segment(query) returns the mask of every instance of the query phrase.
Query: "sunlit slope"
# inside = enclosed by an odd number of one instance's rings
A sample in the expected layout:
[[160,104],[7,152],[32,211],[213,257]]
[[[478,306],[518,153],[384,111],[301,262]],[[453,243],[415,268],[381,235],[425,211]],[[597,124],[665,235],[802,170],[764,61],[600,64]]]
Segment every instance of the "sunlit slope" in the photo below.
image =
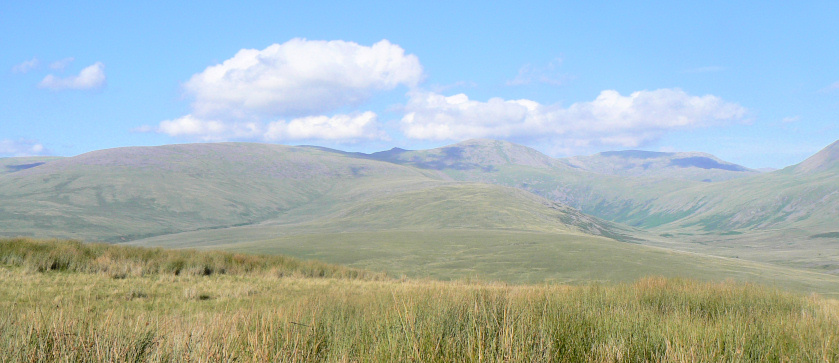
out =
[[253,144],[226,143],[222,144],[197,144],[109,149],[58,160],[28,169],[0,176],[0,221],[3,235],[25,235],[78,238],[115,241],[182,231],[257,223],[268,219],[297,218],[301,213],[291,213],[302,207],[310,208],[310,213],[322,214],[346,200],[384,194],[434,180],[429,174],[420,170],[382,162],[353,158],[307,148]]
[[811,174],[799,174],[790,169],[785,169],[756,177],[731,181],[724,183],[682,190],[664,195],[643,212],[654,218],[665,218],[669,215],[683,213],[685,217],[664,225],[659,228],[694,227],[704,231],[758,230],[789,228],[806,229],[815,232],[833,228],[839,230],[839,172],[823,172]]
[[836,141],[819,152],[793,168],[793,171],[799,173],[813,173],[827,171],[831,171],[835,172],[839,171],[839,141]]
[[[0,177],[0,220],[3,224],[2,234],[81,238],[89,240],[123,241],[182,232],[207,230],[211,237],[221,228],[255,225],[272,231],[258,233],[338,232],[403,228],[424,229],[450,228],[543,231],[568,231],[622,237],[621,228],[585,215],[576,210],[517,189],[494,185],[450,181],[440,173],[317,148],[235,143],[197,144],[111,149],[58,160]],[[237,240],[252,238],[249,233],[227,237]]]
[[[643,220],[639,218],[635,224],[661,229],[690,228],[707,232],[719,232],[782,229],[800,229],[815,234],[827,231],[839,231],[839,143],[834,143],[800,164],[777,171],[720,183],[697,185],[665,193],[637,212],[638,216],[646,216]],[[678,214],[678,219],[671,218]]]
[[[473,140],[438,149],[415,151],[390,151],[386,158],[392,162],[433,169],[455,180],[470,180],[516,187],[550,199],[563,202],[593,216],[641,228],[653,234],[642,238],[641,243],[730,257],[736,257],[806,268],[839,274],[839,175],[839,143],[835,143],[800,164],[778,171],[714,183],[662,178],[598,174],[565,164],[558,165],[546,157],[532,157],[535,150],[502,141],[486,140]],[[492,159],[496,163],[482,166],[474,156],[488,152],[497,154]]]
[[656,275],[718,281],[726,279],[764,283],[802,292],[836,293],[839,286],[839,278],[832,275],[730,258],[722,258],[645,246],[585,234],[556,232],[551,233],[489,230],[392,230],[338,233],[319,233],[288,235],[260,240],[223,244],[223,238],[208,241],[209,233],[194,237],[195,232],[153,238],[131,242],[136,245],[174,247],[193,247],[255,253],[282,254],[389,273],[394,276],[425,277],[445,279],[476,278],[480,280],[535,283],[542,282],[629,281],[649,275]]
[[317,216],[310,215],[310,219],[294,221],[286,219],[268,220],[258,224],[228,228],[198,231],[152,237],[131,242],[135,244],[174,247],[200,247],[271,239],[279,236],[398,230],[418,234],[440,230],[455,230],[487,232],[492,231],[523,231],[605,236],[622,240],[633,240],[639,231],[585,215],[576,210],[517,189],[489,184],[454,182],[435,182],[418,186],[413,190],[396,192],[386,195],[361,198],[345,204],[343,209]]
[[571,282],[594,280],[613,281],[628,281],[652,274],[675,277],[679,276],[713,280],[732,279],[773,284],[804,291],[831,291],[833,284],[839,284],[839,277],[729,258],[687,253],[623,242],[595,235],[600,234],[630,242],[645,235],[639,231],[602,221],[517,189],[485,184],[443,182],[437,185],[357,202],[340,211],[302,223],[268,221],[254,225],[164,235],[133,241],[133,245],[179,248],[201,248],[289,255],[387,272],[396,276],[451,278],[474,278],[515,282],[541,282],[545,280]]
[[[737,229],[810,228],[821,231],[839,223],[839,143],[835,143],[801,164],[779,171],[715,183],[709,183],[658,177],[635,177],[600,174],[580,169],[540,154],[534,150],[507,142],[491,140],[471,140],[466,142],[432,150],[392,152],[382,158],[392,162],[437,170],[456,180],[478,181],[515,187],[579,208],[582,212],[613,221],[645,228],[673,228],[694,227],[711,232],[726,232]],[[722,162],[709,159],[721,165],[729,165]]]
[[556,232],[567,232],[572,231],[600,235],[610,233],[611,224],[583,214],[574,209],[514,188],[478,183],[440,183],[429,187],[362,201],[338,213],[312,221],[306,228],[339,231],[393,229],[433,230],[438,229],[487,229]]
[[377,158],[395,163],[438,171],[453,179],[483,182],[519,188],[540,196],[572,206],[586,213],[617,222],[630,222],[644,218],[643,208],[663,194],[707,183],[678,179],[631,177],[600,174],[575,167],[526,147],[504,141],[475,139],[437,149],[412,151],[397,150],[371,155]]

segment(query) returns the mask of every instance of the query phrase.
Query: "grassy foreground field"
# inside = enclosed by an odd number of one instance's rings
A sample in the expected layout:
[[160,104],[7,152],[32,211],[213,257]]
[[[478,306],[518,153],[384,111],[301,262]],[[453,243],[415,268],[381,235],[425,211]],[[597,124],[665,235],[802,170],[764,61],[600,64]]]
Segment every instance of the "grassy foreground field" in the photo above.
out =
[[621,242],[606,238],[576,233],[542,233],[496,230],[393,230],[344,233],[322,233],[311,227],[312,233],[277,237],[271,226],[249,226],[240,228],[193,232],[136,241],[131,244],[169,248],[215,249],[258,254],[279,254],[307,260],[313,259],[367,270],[387,272],[390,276],[447,280],[475,279],[533,284],[546,283],[630,282],[651,275],[673,278],[689,278],[704,281],[718,281],[729,279],[740,282],[762,284],[803,293],[815,292],[829,297],[839,297],[839,277],[828,274],[731,258],[724,258]]
[[[380,275],[334,266],[279,257],[248,256],[211,252],[175,251],[21,240],[0,240],[0,349],[3,361],[547,361],[839,361],[839,304],[834,300],[788,293],[751,284],[699,282],[651,277],[631,283],[608,285],[517,285],[385,279]],[[133,266],[124,273],[113,273],[107,266]],[[177,275],[170,265],[182,265]]]

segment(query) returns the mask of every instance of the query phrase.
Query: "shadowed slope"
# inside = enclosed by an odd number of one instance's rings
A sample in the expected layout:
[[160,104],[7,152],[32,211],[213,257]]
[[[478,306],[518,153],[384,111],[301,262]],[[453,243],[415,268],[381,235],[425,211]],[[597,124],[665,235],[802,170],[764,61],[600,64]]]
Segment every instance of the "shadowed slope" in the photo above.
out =
[[578,156],[559,160],[569,165],[593,172],[612,175],[633,176],[658,177],[709,182],[714,182],[746,177],[760,173],[742,166],[726,162],[706,153],[690,152],[655,152],[631,150],[605,152],[587,156]]
[[36,167],[44,164],[48,162],[60,159],[59,157],[46,157],[36,156],[34,157],[18,157],[0,158],[0,175],[12,173]]

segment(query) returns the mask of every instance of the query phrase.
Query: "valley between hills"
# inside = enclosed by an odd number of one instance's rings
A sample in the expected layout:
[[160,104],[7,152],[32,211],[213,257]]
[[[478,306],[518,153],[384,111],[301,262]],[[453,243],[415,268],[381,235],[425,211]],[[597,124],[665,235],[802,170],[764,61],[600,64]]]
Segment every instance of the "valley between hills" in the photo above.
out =
[[754,282],[805,292],[839,295],[839,141],[799,164],[767,173],[726,162],[708,154],[619,151],[563,159],[551,158],[535,150],[509,142],[480,139],[429,150],[394,149],[373,154],[351,153],[318,147],[241,143],[190,144],[108,149],[66,158],[0,158],[0,236],[75,239],[141,246],[211,249],[268,254],[282,254],[414,278],[463,279],[517,283],[616,281],[633,281],[648,275]]

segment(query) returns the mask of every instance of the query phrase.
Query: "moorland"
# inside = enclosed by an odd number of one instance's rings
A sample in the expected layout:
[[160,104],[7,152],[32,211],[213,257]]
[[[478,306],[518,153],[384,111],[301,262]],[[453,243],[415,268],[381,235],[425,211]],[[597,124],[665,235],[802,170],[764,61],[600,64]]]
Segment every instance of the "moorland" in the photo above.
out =
[[836,361],[839,357],[839,304],[833,299],[792,293],[752,284],[647,277],[631,283],[570,285],[558,284],[525,285],[418,279],[397,279],[343,267],[288,258],[213,252],[180,251],[62,241],[0,240],[0,309],[0,347],[4,361],[454,361],[567,361],[571,362],[642,361]]
[[2,351],[19,353],[8,360],[59,360],[199,360],[203,358],[292,361],[370,361],[393,360],[448,361],[741,361],[835,361],[839,263],[839,141],[800,163],[776,171],[754,170],[698,152],[668,153],[631,150],[555,159],[530,148],[504,141],[479,139],[430,150],[390,150],[367,155],[317,147],[243,143],[190,144],[107,149],[70,157],[0,158],[0,235],[4,309]]

